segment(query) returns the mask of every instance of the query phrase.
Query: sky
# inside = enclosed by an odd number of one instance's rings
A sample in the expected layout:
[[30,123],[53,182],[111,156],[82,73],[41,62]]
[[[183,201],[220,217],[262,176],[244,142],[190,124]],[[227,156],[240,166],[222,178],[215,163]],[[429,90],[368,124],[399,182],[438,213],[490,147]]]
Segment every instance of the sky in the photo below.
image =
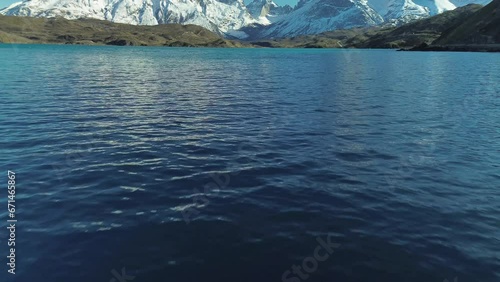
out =
[[19,1],[13,0],[0,0],[0,8],[2,8],[8,6],[13,3],[17,2]]
[[[288,4],[293,7],[294,6],[295,6],[298,1],[296,0],[273,0],[279,5],[284,5]],[[21,1],[19,0],[0,0],[0,8],[2,8],[8,6],[13,3]],[[245,0],[245,3],[247,3],[251,2],[251,0]]]

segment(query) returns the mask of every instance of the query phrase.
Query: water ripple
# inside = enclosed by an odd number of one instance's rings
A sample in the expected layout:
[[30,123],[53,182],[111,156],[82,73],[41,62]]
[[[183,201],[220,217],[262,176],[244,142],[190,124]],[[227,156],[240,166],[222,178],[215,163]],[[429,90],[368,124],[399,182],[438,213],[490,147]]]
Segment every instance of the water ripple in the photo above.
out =
[[497,122],[500,115],[498,79],[500,58],[491,54],[409,53],[368,50],[234,50],[90,47],[78,46],[18,46],[16,56],[11,56],[10,47],[0,44],[2,106],[0,110],[0,161],[19,175],[20,263],[20,278],[24,281],[110,281],[110,270],[125,267],[137,276],[137,281],[280,281],[282,273],[311,254],[317,245],[316,237],[332,236],[342,247],[310,277],[308,281],[441,281],[458,277],[459,281],[498,281],[500,277],[499,241],[500,195],[499,187],[500,133]]

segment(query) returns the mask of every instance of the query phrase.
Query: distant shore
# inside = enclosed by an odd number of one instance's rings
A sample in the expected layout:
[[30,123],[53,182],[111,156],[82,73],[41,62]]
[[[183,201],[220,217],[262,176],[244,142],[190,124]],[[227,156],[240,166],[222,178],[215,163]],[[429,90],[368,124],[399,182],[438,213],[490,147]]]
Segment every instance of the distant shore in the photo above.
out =
[[400,49],[400,51],[423,51],[446,52],[500,52],[500,44],[456,44],[452,45],[423,45],[419,46],[409,49]]
[[431,46],[423,47],[420,46],[409,49],[399,48],[401,49],[393,48],[356,48],[352,47],[348,48],[334,47],[278,47],[254,45],[252,42],[239,45],[241,46],[221,46],[217,44],[192,45],[183,43],[166,45],[143,45],[123,44],[120,42],[113,42],[106,44],[91,42],[33,42],[25,43],[27,42],[12,42],[6,43],[0,41],[0,45],[18,44],[21,45],[71,45],[94,46],[102,46],[147,47],[172,47],[195,48],[231,48],[239,49],[243,48],[256,49],[344,49],[346,50],[351,49],[369,50],[367,49],[376,50],[387,50],[411,52],[419,51],[422,52],[486,52],[495,53],[500,52],[500,44],[482,45],[469,45]]
[[[250,41],[226,39],[202,27],[193,25],[168,24],[152,26],[138,26],[93,19],[68,20],[63,18],[41,18],[6,16],[0,16],[0,43],[13,44],[44,44],[106,46],[104,45],[122,46],[197,47],[220,48],[304,48],[327,49],[386,49],[406,51],[448,51],[471,52],[500,52],[500,44],[465,44],[443,45],[430,45],[424,42],[432,42],[441,36],[441,32],[449,27],[450,23],[446,24],[441,23],[457,21],[479,10],[481,6],[468,6],[399,27],[381,27],[355,28],[348,30],[338,30],[316,35],[307,35],[289,38],[273,39],[265,39]],[[434,26],[436,30],[428,30],[426,26]]]

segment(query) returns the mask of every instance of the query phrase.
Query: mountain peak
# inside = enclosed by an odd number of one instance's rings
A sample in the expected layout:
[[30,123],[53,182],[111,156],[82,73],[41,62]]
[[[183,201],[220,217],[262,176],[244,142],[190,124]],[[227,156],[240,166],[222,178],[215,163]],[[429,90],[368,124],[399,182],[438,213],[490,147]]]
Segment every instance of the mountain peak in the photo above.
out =
[[315,34],[338,29],[372,26],[384,24],[400,25],[417,19],[424,18],[474,2],[487,3],[491,0],[300,0],[295,8],[288,6],[280,6],[271,0],[255,0],[247,5],[241,0],[24,0],[0,11],[0,14],[9,15],[41,17],[52,17],[61,16],[67,19],[90,18],[137,25],[152,25],[172,23],[192,24],[204,27],[221,35],[240,38],[248,38],[248,33],[255,37],[285,37],[307,34]]
[[137,25],[153,25],[170,23],[193,24],[201,26],[220,34],[224,34],[241,28],[256,21],[248,12],[242,0],[95,0],[91,1],[85,0],[25,0],[0,11],[0,14],[39,17],[51,17],[62,16],[67,19],[90,18]]
[[256,19],[258,19],[260,23],[266,25],[276,21],[282,16],[290,13],[293,9],[290,5],[280,6],[271,0],[255,0],[247,5],[248,10],[252,16]]

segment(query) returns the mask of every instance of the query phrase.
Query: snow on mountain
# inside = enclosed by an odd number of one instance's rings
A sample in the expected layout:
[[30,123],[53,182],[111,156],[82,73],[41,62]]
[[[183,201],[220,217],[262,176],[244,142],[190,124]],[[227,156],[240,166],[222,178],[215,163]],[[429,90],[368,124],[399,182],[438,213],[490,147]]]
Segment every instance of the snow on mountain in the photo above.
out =
[[25,0],[22,2],[16,3],[0,11],[0,14],[9,15],[41,17],[50,17],[61,16],[68,19],[93,18],[115,22],[139,25],[154,25],[168,23],[193,24],[201,26],[220,34],[229,34],[255,21],[248,12],[242,0]]
[[455,5],[447,0],[369,0],[369,5],[374,8],[374,10],[382,16],[386,22],[397,24],[406,23],[418,19],[427,17],[441,13],[448,10],[452,10],[456,8]]
[[411,0],[390,0],[388,4],[388,9],[387,14],[383,15],[384,19],[389,22],[391,21],[395,23],[405,23],[414,20],[430,16],[430,8],[418,5]]
[[452,3],[448,0],[413,0],[413,2],[417,5],[428,8],[430,15],[434,15],[450,10],[454,10],[457,6]]
[[336,29],[341,29],[370,26],[389,23],[397,25],[417,19],[423,18],[472,3],[487,4],[492,0],[300,0],[295,9],[288,6],[281,7],[271,0],[255,0],[246,6],[242,0],[24,0],[0,11],[0,14],[24,16],[45,17],[61,16],[68,19],[87,18],[94,18],[116,22],[140,25],[152,25],[169,23],[192,24],[198,25],[223,35],[232,37],[245,38],[250,34],[254,37],[283,37],[307,34],[315,34]]
[[415,20],[424,18],[438,14],[449,10],[453,10],[458,7],[464,6],[470,4],[488,4],[492,0],[368,0],[369,5],[383,17],[385,22],[400,25]]
[[282,6],[277,5],[276,3],[271,0],[255,0],[246,6],[251,15],[256,19],[262,24],[267,25],[277,21],[283,16],[293,11],[292,7],[288,5]]
[[487,3],[492,0],[300,0],[293,12],[283,17],[271,25],[263,28],[256,37],[287,37],[308,34],[314,34],[337,29],[345,29],[355,27],[362,27],[383,24],[399,25],[454,9],[458,6],[464,6],[471,3],[480,2]]
[[465,6],[469,4],[475,4],[486,5],[493,1],[491,0],[451,0],[451,1],[454,5],[458,7]]
[[384,22],[383,18],[369,6],[365,0],[301,0],[298,4],[294,11],[287,15],[270,26],[262,32],[262,37],[286,37],[295,36],[303,34],[315,34],[336,29],[343,29],[362,26],[367,26],[380,24]]

